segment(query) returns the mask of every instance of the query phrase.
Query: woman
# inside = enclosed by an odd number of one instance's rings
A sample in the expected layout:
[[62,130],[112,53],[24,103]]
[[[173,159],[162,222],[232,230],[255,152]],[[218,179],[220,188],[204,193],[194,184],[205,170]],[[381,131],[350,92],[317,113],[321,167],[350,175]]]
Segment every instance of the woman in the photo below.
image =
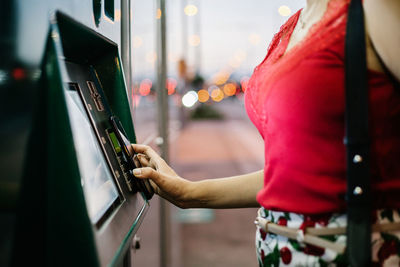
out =
[[[307,6],[295,14],[283,25],[270,44],[266,58],[254,71],[246,92],[246,109],[250,118],[258,129],[265,142],[265,166],[263,170],[240,176],[192,182],[179,177],[149,146],[132,145],[144,167],[134,171],[137,178],[150,178],[157,194],[182,208],[224,208],[261,207],[260,215],[275,223],[301,229],[310,226],[327,226],[332,227],[345,226],[346,222],[344,194],[346,190],[345,148],[343,144],[344,126],[344,46],[347,12],[349,0],[307,0]],[[399,215],[395,209],[400,208],[400,166],[396,163],[400,158],[400,92],[396,91],[392,78],[400,80],[400,0],[365,0],[363,4],[366,17],[368,81],[370,91],[371,163],[376,221],[400,221]],[[257,249],[260,265],[283,264],[310,266],[341,262],[342,255],[321,247],[304,244],[284,237],[266,233],[259,229],[257,233]],[[399,263],[398,250],[400,243],[396,234],[384,235],[377,233],[372,236],[373,246],[372,261],[388,264]],[[345,243],[345,235],[329,236],[333,242]]]

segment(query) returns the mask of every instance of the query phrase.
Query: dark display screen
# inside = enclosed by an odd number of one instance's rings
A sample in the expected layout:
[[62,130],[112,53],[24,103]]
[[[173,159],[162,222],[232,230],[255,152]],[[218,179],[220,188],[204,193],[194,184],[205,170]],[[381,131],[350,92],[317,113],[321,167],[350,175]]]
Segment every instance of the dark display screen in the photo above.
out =
[[74,91],[70,91],[67,97],[67,102],[69,109],[71,124],[73,128],[74,138],[81,175],[81,182],[84,189],[88,212],[92,223],[97,223],[100,219],[115,202],[119,200],[119,194],[116,186],[113,180],[113,176],[107,163],[95,133],[92,127],[78,92]]

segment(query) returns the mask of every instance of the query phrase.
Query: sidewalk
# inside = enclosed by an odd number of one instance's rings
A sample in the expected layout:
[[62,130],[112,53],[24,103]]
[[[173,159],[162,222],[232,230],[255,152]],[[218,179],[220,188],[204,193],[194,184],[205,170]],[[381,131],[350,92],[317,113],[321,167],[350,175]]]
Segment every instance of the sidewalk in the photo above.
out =
[[[191,122],[180,135],[171,149],[171,163],[179,175],[191,180],[196,180],[237,175],[262,169],[263,165],[263,141],[254,126],[245,118],[233,120],[229,118],[222,121],[205,121]],[[182,252],[182,266],[200,267],[209,266],[241,266],[257,266],[254,242],[255,228],[253,223],[257,209],[233,209],[231,210],[214,210],[215,218],[212,222],[193,224],[182,224],[180,229]]]

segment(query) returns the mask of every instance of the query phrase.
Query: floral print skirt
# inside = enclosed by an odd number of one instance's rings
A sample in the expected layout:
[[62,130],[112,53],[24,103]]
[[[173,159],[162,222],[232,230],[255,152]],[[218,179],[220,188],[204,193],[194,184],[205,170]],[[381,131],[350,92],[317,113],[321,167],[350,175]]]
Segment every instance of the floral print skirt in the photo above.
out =
[[[257,226],[256,237],[256,249],[259,266],[265,267],[272,266],[347,266],[346,258],[343,254],[339,254],[331,250],[307,244],[301,243],[296,240],[290,239],[286,237],[266,232]],[[261,208],[257,214],[276,224],[292,228],[301,229],[308,227],[345,227],[347,223],[347,218],[346,214],[328,214],[313,216],[284,212],[272,211]],[[385,233],[381,232],[375,232],[371,234],[372,246],[372,258],[373,262],[372,266],[400,266],[400,230]],[[377,210],[373,212],[374,218],[374,223],[381,223],[400,222],[399,210],[386,209],[382,210]],[[346,244],[346,235],[332,235],[322,237],[336,243]]]

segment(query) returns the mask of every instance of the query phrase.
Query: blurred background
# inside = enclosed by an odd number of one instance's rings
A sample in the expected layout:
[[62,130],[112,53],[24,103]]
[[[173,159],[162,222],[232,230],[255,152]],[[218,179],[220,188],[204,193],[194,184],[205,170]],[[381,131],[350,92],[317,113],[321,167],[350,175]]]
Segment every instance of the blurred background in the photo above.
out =
[[[264,144],[258,132],[248,119],[244,106],[244,94],[248,80],[254,69],[265,57],[269,43],[282,24],[294,13],[305,5],[305,0],[277,0],[273,1],[257,0],[246,1],[238,0],[166,0],[167,77],[166,88],[168,92],[169,114],[169,151],[170,163],[180,176],[192,180],[207,179],[237,175],[262,169],[264,157]],[[195,209],[183,210],[171,206],[169,248],[171,266],[257,266],[254,242],[255,228],[253,223],[257,209],[219,210]],[[156,84],[157,70],[156,23],[162,14],[151,1],[133,1],[132,51],[133,85],[131,95],[134,109],[132,114],[139,143],[146,143],[157,149],[157,113]],[[132,258],[141,266],[157,266],[161,247],[153,245],[159,234],[152,225],[159,214],[157,209],[159,205],[155,200],[138,233],[141,238],[142,249]]]

